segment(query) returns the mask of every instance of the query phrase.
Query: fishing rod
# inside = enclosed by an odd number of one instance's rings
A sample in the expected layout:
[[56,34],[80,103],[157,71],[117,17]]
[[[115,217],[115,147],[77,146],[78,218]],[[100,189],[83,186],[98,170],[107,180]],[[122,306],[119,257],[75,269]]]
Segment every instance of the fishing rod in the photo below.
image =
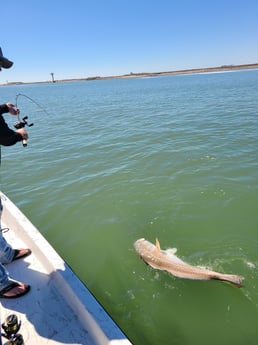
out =
[[[17,116],[18,121],[15,122],[14,127],[17,129],[23,128],[26,126],[31,127],[35,124],[33,123],[29,123],[27,122],[28,118],[28,116],[24,116],[21,120],[20,117],[20,113],[18,113]],[[18,109],[18,101],[19,97],[24,97],[31,101],[33,103],[37,105],[37,107],[38,107],[48,115],[49,115],[48,113],[40,104],[30,97],[24,94],[19,93],[19,94],[16,95],[15,106],[16,109]],[[27,145],[27,140],[23,138],[22,143],[23,147],[26,147]]]

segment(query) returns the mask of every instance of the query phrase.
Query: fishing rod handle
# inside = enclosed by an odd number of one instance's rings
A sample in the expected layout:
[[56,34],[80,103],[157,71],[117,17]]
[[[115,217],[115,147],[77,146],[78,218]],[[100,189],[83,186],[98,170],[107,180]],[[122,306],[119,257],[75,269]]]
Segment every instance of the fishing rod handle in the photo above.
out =
[[27,140],[25,139],[23,139],[22,142],[23,147],[26,147],[27,145]]

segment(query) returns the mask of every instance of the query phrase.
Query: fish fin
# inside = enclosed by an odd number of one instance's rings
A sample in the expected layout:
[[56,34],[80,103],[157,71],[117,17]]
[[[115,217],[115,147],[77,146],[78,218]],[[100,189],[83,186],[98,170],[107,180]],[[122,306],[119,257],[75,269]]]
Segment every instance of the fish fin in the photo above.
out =
[[160,250],[160,244],[157,238],[156,239],[156,248],[159,252]]
[[239,288],[243,287],[242,280],[246,279],[245,278],[241,276],[237,275],[225,274],[219,274],[211,278],[214,279],[223,280],[229,282],[235,286]]
[[177,248],[170,248],[166,250],[167,253],[173,255],[177,252]]

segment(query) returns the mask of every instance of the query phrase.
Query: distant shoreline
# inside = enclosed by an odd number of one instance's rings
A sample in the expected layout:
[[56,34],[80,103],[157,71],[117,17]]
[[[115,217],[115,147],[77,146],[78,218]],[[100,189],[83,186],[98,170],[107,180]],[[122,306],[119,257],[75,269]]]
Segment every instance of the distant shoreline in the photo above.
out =
[[115,79],[138,78],[146,77],[167,76],[172,75],[193,74],[208,73],[228,71],[233,71],[247,69],[258,69],[258,62],[253,64],[231,65],[224,65],[216,67],[200,68],[170,71],[156,72],[147,72],[135,73],[131,72],[130,74],[119,75],[115,76],[110,76],[100,77],[102,76],[90,77],[69,79],[55,80],[54,81],[50,80],[45,81],[25,82],[11,82],[3,84],[0,84],[0,86],[16,85],[31,84],[54,83],[72,82],[79,81],[87,81],[100,80]]

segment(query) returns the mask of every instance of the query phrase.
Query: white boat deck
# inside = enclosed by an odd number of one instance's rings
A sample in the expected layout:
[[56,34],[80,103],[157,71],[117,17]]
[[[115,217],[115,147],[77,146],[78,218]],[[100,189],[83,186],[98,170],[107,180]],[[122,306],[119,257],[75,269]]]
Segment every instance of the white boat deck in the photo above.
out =
[[[0,299],[1,307],[1,325],[9,314],[15,314],[22,323],[19,332],[23,337],[25,345],[52,345],[56,344],[87,345],[104,344],[113,345],[130,345],[130,342],[84,285],[38,231],[9,199],[5,195],[1,194],[4,210],[2,214],[2,228],[7,226],[10,230],[4,235],[15,248],[23,247],[32,249],[32,254],[24,259],[18,260],[6,266],[12,278],[31,285],[31,291],[23,297],[12,299]],[[2,337],[3,344],[7,343],[6,339],[6,343]]]

